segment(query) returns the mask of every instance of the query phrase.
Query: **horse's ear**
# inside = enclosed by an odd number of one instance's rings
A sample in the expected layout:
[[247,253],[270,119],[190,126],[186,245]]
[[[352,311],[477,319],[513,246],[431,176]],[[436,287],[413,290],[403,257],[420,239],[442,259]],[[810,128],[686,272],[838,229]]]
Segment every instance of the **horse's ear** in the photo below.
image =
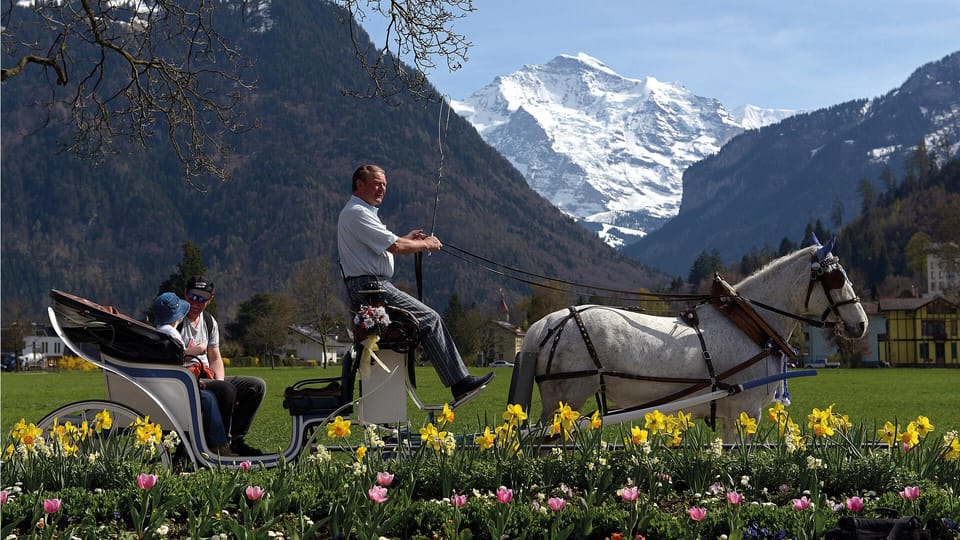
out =
[[812,245],[817,245],[817,246],[821,245],[821,243],[814,232],[811,231],[811,237]]
[[835,236],[829,240],[826,245],[821,246],[817,251],[818,260],[822,262],[826,256],[830,254],[835,246],[837,236]]

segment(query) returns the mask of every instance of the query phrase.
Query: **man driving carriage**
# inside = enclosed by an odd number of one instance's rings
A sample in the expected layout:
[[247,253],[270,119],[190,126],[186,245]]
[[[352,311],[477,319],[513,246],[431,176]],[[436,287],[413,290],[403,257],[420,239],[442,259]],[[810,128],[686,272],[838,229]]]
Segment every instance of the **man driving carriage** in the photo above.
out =
[[484,387],[493,378],[493,372],[478,378],[469,374],[446,326],[436,311],[393,285],[391,281],[394,271],[394,256],[427,251],[438,251],[443,247],[438,238],[416,229],[401,237],[389,230],[378,217],[379,206],[383,201],[388,186],[384,170],[377,165],[362,165],[354,173],[352,179],[352,195],[340,214],[338,222],[338,250],[347,288],[352,301],[359,303],[361,298],[359,291],[378,289],[383,291],[383,298],[388,305],[409,311],[418,321],[420,333],[426,354],[437,372],[442,383],[451,389],[455,401],[466,399]]

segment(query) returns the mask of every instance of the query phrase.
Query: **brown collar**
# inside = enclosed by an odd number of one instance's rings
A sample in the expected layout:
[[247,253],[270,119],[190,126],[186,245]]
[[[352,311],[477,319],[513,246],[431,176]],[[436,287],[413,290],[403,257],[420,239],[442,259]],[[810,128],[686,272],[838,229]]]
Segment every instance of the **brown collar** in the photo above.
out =
[[796,352],[786,342],[763,318],[759,316],[753,307],[734,290],[719,274],[715,274],[711,294],[710,304],[727,317],[754,342],[763,347],[770,341],[785,354],[792,359],[797,359]]

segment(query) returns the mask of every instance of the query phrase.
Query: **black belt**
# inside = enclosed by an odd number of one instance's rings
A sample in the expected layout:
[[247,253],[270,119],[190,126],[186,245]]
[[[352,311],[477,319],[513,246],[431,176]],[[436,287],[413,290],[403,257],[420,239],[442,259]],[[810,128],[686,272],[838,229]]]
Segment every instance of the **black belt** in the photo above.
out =
[[389,281],[388,278],[379,277],[374,275],[363,275],[359,276],[347,277],[346,280],[347,282],[363,280],[368,281]]

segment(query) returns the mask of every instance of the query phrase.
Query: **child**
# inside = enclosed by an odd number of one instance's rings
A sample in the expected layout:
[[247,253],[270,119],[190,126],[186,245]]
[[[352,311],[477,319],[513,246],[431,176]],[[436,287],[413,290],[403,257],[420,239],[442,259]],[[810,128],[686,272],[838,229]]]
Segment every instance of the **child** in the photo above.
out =
[[[237,456],[230,449],[222,419],[215,395],[205,388],[203,380],[199,379],[201,406],[204,421],[204,431],[207,444],[216,453],[222,456]],[[180,324],[190,308],[189,303],[170,291],[157,296],[153,304],[153,310],[155,325],[158,331],[171,337],[183,346],[183,341],[176,327]],[[185,350],[185,354],[191,354],[190,350]]]

